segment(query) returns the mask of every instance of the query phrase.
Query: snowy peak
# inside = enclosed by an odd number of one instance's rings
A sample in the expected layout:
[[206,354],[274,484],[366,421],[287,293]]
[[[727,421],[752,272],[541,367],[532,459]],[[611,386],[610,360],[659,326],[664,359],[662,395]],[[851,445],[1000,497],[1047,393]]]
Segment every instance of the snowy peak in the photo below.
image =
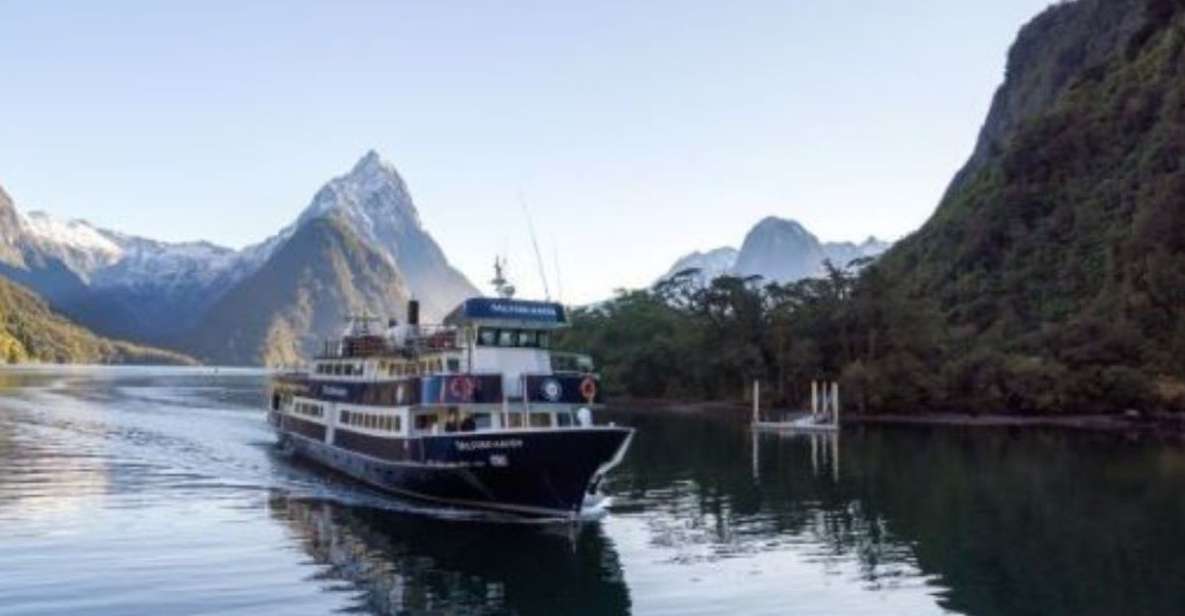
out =
[[123,254],[122,247],[112,240],[103,232],[86,221],[81,219],[63,220],[55,218],[43,211],[31,211],[21,217],[24,229],[29,235],[44,246],[55,246],[70,250],[91,254],[109,264],[118,260]]
[[[365,231],[384,221],[390,224],[420,228],[421,222],[405,182],[393,165],[382,159],[376,151],[370,150],[359,160],[347,174],[334,178],[318,191],[309,207],[299,217],[297,226],[335,210],[346,215],[347,219],[358,224],[358,231]],[[363,233],[370,239],[374,239],[374,233]]]

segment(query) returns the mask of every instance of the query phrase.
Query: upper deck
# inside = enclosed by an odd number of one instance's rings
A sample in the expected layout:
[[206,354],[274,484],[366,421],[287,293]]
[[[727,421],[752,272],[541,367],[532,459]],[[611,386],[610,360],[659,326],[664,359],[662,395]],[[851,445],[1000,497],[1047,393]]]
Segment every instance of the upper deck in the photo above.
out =
[[568,324],[564,307],[557,303],[481,297],[464,301],[438,325],[418,324],[418,308],[413,300],[408,306],[409,324],[400,325],[392,321],[384,331],[372,325],[379,320],[372,317],[354,317],[349,330],[341,339],[326,342],[306,372],[310,381],[335,383],[377,383],[402,381],[410,385],[407,400],[423,401],[439,399],[435,393],[454,376],[467,375],[482,392],[482,403],[510,399],[529,399],[531,390],[539,385],[536,379],[548,377],[594,376],[591,357],[551,351],[552,333]]

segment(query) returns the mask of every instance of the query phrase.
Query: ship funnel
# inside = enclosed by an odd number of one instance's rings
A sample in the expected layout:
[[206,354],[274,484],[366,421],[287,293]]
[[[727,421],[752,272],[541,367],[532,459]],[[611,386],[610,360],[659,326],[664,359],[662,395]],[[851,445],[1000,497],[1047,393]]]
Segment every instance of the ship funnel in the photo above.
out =
[[413,326],[419,325],[419,302],[413,299],[408,301],[407,312],[407,321],[408,325]]

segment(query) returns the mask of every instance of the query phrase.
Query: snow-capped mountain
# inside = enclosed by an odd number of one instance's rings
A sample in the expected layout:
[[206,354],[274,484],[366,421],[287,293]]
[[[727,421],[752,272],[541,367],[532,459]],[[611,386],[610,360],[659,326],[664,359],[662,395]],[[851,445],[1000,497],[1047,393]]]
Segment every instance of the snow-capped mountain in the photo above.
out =
[[[292,223],[262,242],[237,251],[205,242],[167,243],[94,226],[83,220],[61,220],[42,212],[19,213],[7,194],[0,188],[0,274],[29,287],[46,298],[53,307],[100,333],[184,350],[193,330],[209,331],[203,327],[206,314],[227,294],[245,295],[239,288],[250,278],[251,284],[268,286],[269,281],[257,279],[261,272],[288,272],[292,269],[268,264],[282,252],[291,260],[295,250],[283,250],[304,227],[331,216],[335,252],[386,261],[382,267],[352,262],[351,271],[367,277],[366,293],[351,289],[338,295],[351,301],[378,302],[383,306],[337,306],[333,309],[392,309],[392,298],[411,296],[421,300],[425,319],[440,318],[461,300],[478,292],[474,286],[448,262],[442,250],[423,227],[405,183],[394,168],[371,150],[346,174],[329,181]],[[364,251],[350,248],[355,241],[366,244]],[[392,290],[380,290],[384,278]]]
[[700,281],[708,281],[721,275],[760,276],[768,281],[784,283],[822,275],[824,261],[829,260],[836,266],[845,267],[855,259],[878,256],[890,247],[891,243],[870,237],[862,243],[842,242],[822,242],[798,222],[771,216],[760,221],[747,233],[739,250],[731,247],[721,247],[705,252],[697,251],[681,257],[662,279],[666,279],[681,271],[694,268],[700,270]]
[[695,251],[679,258],[666,274],[660,279],[667,279],[681,272],[693,269],[698,270],[697,276],[704,282],[708,281],[731,272],[736,262],[739,252],[736,248],[729,247],[719,247],[705,252]]
[[420,300],[424,314],[430,318],[441,318],[461,301],[480,293],[461,273],[450,265],[442,249],[424,229],[405,182],[394,167],[371,150],[345,175],[333,179],[317,192],[311,203],[300,216],[294,226],[299,227],[310,220],[336,212],[364,240],[383,251],[403,275],[413,296]]

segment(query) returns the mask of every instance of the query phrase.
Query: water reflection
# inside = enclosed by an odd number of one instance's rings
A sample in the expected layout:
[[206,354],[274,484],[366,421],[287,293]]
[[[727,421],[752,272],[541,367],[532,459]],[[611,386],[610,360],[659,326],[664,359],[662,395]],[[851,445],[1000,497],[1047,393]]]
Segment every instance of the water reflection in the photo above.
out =
[[[670,552],[670,562],[723,561],[739,557],[787,568],[809,563],[867,591],[923,592],[935,608],[969,614],[1180,614],[1185,603],[1185,453],[1179,448],[1113,436],[1058,432],[937,428],[847,429],[838,440],[750,433],[738,422],[633,413],[616,418],[641,427],[633,456],[612,487],[624,497],[619,515],[645,516],[654,548]],[[794,586],[810,577],[801,573],[786,592],[786,605],[795,605]],[[760,604],[756,593],[740,603]],[[772,583],[758,592],[777,593]]]
[[752,434],[743,420],[639,411],[609,412],[607,419],[639,428],[632,450],[605,486],[615,499],[608,518],[575,528],[438,519],[422,506],[389,512],[390,500],[342,478],[273,454],[273,438],[259,412],[264,381],[260,375],[107,369],[0,373],[0,548],[6,567],[0,581],[0,611],[7,613],[256,613],[274,610],[318,614],[340,609],[376,613],[802,614],[1176,614],[1185,600],[1185,452],[1179,447],[1101,435],[1032,431],[903,428],[847,429],[836,438]]
[[315,562],[326,566],[323,577],[348,582],[361,591],[358,607],[379,614],[473,613],[566,614],[622,614],[630,611],[630,599],[614,549],[598,525],[540,527],[524,525],[439,521],[420,515],[410,515],[375,509],[345,507],[330,501],[296,500],[277,494],[267,501],[270,514],[288,526]]

